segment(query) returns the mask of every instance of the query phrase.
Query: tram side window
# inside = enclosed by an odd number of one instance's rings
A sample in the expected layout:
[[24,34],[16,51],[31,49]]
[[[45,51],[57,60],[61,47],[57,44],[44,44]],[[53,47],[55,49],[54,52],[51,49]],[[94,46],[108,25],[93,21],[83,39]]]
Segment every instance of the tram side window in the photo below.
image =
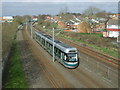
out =
[[60,59],[61,55],[61,50],[59,50],[58,52],[58,56]]
[[61,59],[63,60],[64,59],[63,56],[64,52],[60,50],[61,52]]
[[37,34],[37,39],[39,39],[39,36]]
[[47,42],[46,42],[48,50],[49,48],[49,43]]
[[57,48],[55,46],[54,49],[55,55],[57,52]]
[[48,47],[50,50],[50,44],[48,42]]
[[39,36],[37,34],[37,38],[39,41]]
[[46,42],[46,46],[48,49],[48,42]]
[[41,42],[41,37],[39,37],[39,41]]
[[59,49],[55,47],[54,51],[56,56],[59,57]]
[[59,58],[59,49],[57,49],[57,55]]
[[45,44],[45,39],[44,41],[44,46]]
[[38,39],[38,35],[36,33],[36,39]]
[[52,50],[52,45],[50,43],[50,50]]
[[63,53],[63,59],[66,60],[66,55],[67,54]]
[[42,37],[42,44],[45,45],[45,41]]

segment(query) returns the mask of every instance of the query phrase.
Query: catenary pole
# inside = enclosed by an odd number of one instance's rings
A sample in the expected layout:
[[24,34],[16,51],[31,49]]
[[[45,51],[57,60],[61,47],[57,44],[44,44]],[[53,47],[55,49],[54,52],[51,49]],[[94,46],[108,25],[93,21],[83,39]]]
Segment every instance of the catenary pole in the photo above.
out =
[[54,56],[54,27],[53,30],[53,63],[55,61]]
[[31,18],[31,39],[32,37],[32,16]]
[[27,16],[26,18],[26,31],[27,29]]

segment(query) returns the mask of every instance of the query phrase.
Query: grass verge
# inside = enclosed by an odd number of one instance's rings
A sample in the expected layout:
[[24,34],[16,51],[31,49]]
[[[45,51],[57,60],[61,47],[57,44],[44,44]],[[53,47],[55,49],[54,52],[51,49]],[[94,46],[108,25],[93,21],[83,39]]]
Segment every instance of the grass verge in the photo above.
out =
[[6,77],[4,78],[6,78],[5,83],[3,87],[4,88],[28,88],[28,87],[25,77],[25,73],[24,73],[22,65],[20,59],[20,54],[18,46],[18,42],[16,41],[14,41],[13,44],[12,51],[11,49],[11,54],[9,60],[9,64],[8,69],[6,73]]
[[62,38],[65,38],[69,40],[73,40],[80,43],[88,45],[90,47],[91,47],[96,50],[103,53],[108,55],[111,56],[118,58],[118,52],[112,51],[103,47],[99,47],[95,45],[91,44],[88,44],[87,42],[79,40],[73,39],[75,38],[68,37],[61,35]]

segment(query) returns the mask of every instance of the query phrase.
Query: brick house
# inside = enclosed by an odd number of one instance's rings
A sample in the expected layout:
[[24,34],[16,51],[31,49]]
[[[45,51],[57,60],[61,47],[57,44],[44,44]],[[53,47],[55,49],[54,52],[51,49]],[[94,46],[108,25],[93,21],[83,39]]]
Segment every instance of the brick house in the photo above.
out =
[[51,19],[51,17],[50,16],[46,16],[46,19]]
[[1,16],[0,18],[0,22],[2,22],[3,18]]
[[67,25],[64,21],[58,21],[58,28],[61,29],[65,29]]
[[101,23],[97,24],[94,28],[94,31],[100,31],[105,29],[106,27],[105,28],[105,23]]

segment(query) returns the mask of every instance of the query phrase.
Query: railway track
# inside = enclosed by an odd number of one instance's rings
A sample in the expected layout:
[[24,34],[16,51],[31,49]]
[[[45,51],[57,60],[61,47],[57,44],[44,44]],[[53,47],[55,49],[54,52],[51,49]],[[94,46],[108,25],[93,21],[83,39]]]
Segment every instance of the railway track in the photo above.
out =
[[91,53],[95,56],[102,59],[103,60],[107,61],[113,64],[118,65],[120,62],[120,60],[118,59],[107,55],[96,51],[87,47],[80,46],[83,48],[84,48],[85,52],[87,52]]
[[[55,74],[60,72],[53,72],[55,71],[59,71],[55,69],[53,70],[52,71],[53,67],[52,69],[49,61],[49,63],[45,64],[47,63],[45,62],[41,62],[43,63],[46,63],[43,65],[41,65],[42,71],[45,73],[45,76],[52,85],[52,87],[56,88],[61,87],[65,88],[68,87],[70,87],[68,88],[75,86],[73,87],[78,87],[77,85],[73,85],[65,83],[64,78],[62,80],[61,76],[57,75],[57,77]],[[69,74],[73,75],[78,81],[78,86],[80,83],[82,84],[83,84],[83,88],[84,86],[89,88],[90,87],[107,87],[105,86],[99,82],[99,79],[98,81],[94,79],[96,77],[92,78],[90,78],[92,77],[84,73],[82,73],[80,68],[78,68],[75,70],[68,70],[64,69],[62,70],[66,72],[67,71],[71,72]],[[72,43],[72,46],[77,47],[80,52],[84,52],[86,55],[86,53],[91,56],[94,56],[96,58],[98,58],[99,58],[101,62],[101,58],[102,59],[104,58],[96,57],[95,56],[96,55],[93,55],[92,51],[90,52],[88,48],[88,52],[85,48],[84,50],[82,47],[81,48],[79,44],[74,42],[74,44],[72,41],[61,38],[58,38],[58,40],[60,40],[71,45]],[[37,51],[35,48],[33,52]],[[40,56],[37,58],[41,57],[45,57],[43,56]],[[45,68],[49,66],[50,66],[49,68]],[[37,46],[33,46],[31,47],[35,47]],[[56,78],[59,80],[54,79]],[[29,42],[31,40],[30,38]],[[104,60],[103,60],[103,61],[107,62]],[[40,61],[39,63],[41,64],[41,63]],[[90,81],[85,81],[88,80]],[[83,82],[81,83],[81,81]]]
[[[39,61],[38,62],[40,65],[40,67],[45,76],[48,80],[54,89],[55,88],[61,88],[61,87],[65,88],[72,87],[70,88],[74,87],[70,84],[69,85],[69,81],[68,83],[61,74],[52,66],[51,65],[47,59],[46,61],[46,56],[42,54],[38,55],[34,55],[36,56],[36,59],[37,57]],[[36,43],[33,39],[32,41],[28,33],[30,32],[24,31],[23,34],[24,38],[28,40],[28,42],[32,47],[32,51],[34,54],[39,53],[44,53],[42,51],[38,50],[39,45],[34,43]],[[41,58],[42,56],[42,60]]]
[[61,40],[66,42],[70,44],[73,43],[72,45],[73,45],[77,48],[79,52],[82,52],[86,54],[96,58],[105,62],[110,63],[118,67],[118,66],[120,63],[120,59],[115,58],[107,55],[94,50],[88,47],[81,45],[83,44],[80,45],[79,43],[71,41],[72,40],[67,40],[62,38],[58,38]]
[[[96,58],[100,60],[102,60],[106,62],[110,63],[118,67],[118,66],[120,63],[120,59],[115,58],[111,56],[101,53],[90,48],[85,46],[82,44],[78,43],[74,41],[68,40],[64,38],[56,37],[57,39],[63,41],[64,42],[68,41],[66,42],[70,44],[73,43],[75,43],[71,45],[73,45],[77,48],[79,52],[82,52],[86,54]],[[41,31],[38,27],[37,29]],[[50,34],[45,32],[45,33],[50,35]],[[35,26],[35,28],[36,28],[36,27]],[[43,31],[42,30],[42,32],[43,32]]]
[[[84,46],[84,44],[81,44],[74,41],[68,40],[64,38],[56,37],[57,39],[62,41],[71,45],[71,43],[73,47],[74,45],[78,50],[78,51],[86,54],[96,58],[105,62],[110,63],[114,65],[116,65],[114,66],[118,68],[118,66],[120,63],[120,59],[115,58],[111,56],[101,53],[88,47]],[[38,31],[39,30],[43,32],[43,31],[38,28],[39,27],[33,27]],[[45,32],[44,33],[51,35],[49,33]]]

